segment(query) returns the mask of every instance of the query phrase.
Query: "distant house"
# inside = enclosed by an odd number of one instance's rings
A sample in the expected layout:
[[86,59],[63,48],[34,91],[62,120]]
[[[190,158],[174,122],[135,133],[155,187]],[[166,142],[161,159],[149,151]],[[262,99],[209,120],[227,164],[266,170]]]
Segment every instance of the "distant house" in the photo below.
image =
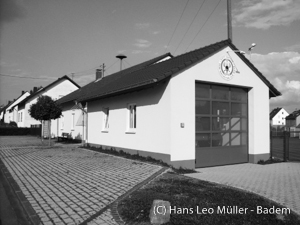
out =
[[286,125],[286,119],[285,119],[289,114],[284,108],[280,108],[278,107],[274,109],[273,109],[270,114],[270,124],[273,126],[277,125],[284,126]]
[[291,127],[300,128],[300,110],[296,110],[290,114],[286,117],[286,125],[287,127]]
[[10,105],[10,106],[6,108],[6,110],[4,118],[5,123],[15,122],[17,125],[20,121],[21,117],[20,118],[20,113],[18,111],[18,103],[20,102],[30,95],[30,93],[26,91],[22,91],[21,95],[15,100]]
[[[51,122],[51,129],[52,137],[60,137],[63,133],[67,133],[69,138],[79,140],[86,140],[86,132],[87,134],[86,125],[86,112],[87,108],[86,104],[76,104],[77,100],[82,97],[88,94],[92,86],[93,86],[98,82],[103,79],[103,75],[101,69],[96,70],[95,80],[89,84],[57,100],[57,103],[61,105],[63,109],[63,116],[55,121]],[[170,53],[165,54],[140,64],[124,70],[121,73],[125,74],[131,72],[144,68],[148,66],[168,59],[172,57]]]
[[109,149],[113,148],[134,154],[151,157],[162,160],[176,167],[192,168],[250,162],[255,163],[261,159],[266,160],[270,157],[269,128],[269,98],[282,95],[228,39],[202,48],[143,67],[136,66],[96,80],[81,89],[81,96],[75,100],[87,108],[87,143]]
[[5,106],[1,108],[0,113],[0,118],[1,122],[3,122],[4,124],[5,120],[5,116],[6,110],[13,102],[14,101],[9,101]]
[[18,123],[19,127],[29,127],[40,126],[41,122],[36,120],[30,116],[29,111],[28,111],[31,105],[37,102],[38,97],[42,95],[46,95],[51,97],[52,99],[56,100],[78,89],[80,86],[72,80],[67,76],[62,76],[64,77],[58,78],[58,79],[47,86],[43,88],[37,89],[39,88],[35,87],[33,93],[19,103],[18,104],[18,112],[20,116],[20,122]]

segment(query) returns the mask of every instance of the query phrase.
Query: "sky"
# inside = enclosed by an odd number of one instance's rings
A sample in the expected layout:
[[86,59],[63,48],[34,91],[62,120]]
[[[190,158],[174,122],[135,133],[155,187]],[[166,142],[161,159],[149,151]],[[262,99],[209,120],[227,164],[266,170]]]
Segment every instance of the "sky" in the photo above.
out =
[[[0,0],[0,105],[19,97],[22,90],[29,91],[35,86],[46,86],[58,78],[67,75],[71,78],[72,73],[75,82],[82,86],[87,84],[95,79],[95,70],[105,63],[105,76],[120,70],[120,64],[115,55],[122,54],[127,56],[123,63],[123,69],[169,52],[175,56],[223,40],[227,39],[227,0],[50,0]],[[270,99],[270,110],[279,107],[284,107],[289,114],[296,109],[300,109],[300,0],[232,0],[232,6],[233,44],[239,49],[246,52],[246,57],[250,59],[248,48],[255,42],[256,46],[251,52],[251,61],[268,80],[281,92],[282,96]]]

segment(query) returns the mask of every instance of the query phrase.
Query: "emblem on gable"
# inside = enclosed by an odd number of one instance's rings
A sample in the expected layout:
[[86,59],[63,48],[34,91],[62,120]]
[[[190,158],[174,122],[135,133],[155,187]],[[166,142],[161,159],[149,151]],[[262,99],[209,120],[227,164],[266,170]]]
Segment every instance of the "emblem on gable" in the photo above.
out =
[[225,56],[225,57],[222,58],[219,63],[219,71],[221,75],[224,79],[228,81],[232,79],[234,75],[237,71],[235,66],[231,58]]

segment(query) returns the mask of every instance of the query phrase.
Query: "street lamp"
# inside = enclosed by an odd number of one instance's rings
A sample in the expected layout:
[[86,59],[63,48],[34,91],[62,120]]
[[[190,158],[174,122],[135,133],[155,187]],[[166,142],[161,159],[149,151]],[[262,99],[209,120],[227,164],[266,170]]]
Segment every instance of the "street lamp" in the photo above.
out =
[[257,45],[254,43],[252,43],[251,47],[248,48],[249,53],[250,57],[250,62],[251,60],[251,53],[252,49]]

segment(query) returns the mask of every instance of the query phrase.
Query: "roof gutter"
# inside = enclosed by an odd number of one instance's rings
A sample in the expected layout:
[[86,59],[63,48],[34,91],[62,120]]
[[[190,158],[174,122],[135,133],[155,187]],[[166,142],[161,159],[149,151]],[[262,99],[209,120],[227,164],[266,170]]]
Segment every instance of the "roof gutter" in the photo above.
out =
[[134,85],[129,86],[125,88],[110,92],[107,92],[101,95],[96,95],[92,97],[78,99],[79,102],[83,102],[92,101],[98,99],[115,96],[118,95],[132,92],[140,90],[158,84],[163,81],[167,78],[164,74],[161,79],[156,79],[158,78],[153,79]]

